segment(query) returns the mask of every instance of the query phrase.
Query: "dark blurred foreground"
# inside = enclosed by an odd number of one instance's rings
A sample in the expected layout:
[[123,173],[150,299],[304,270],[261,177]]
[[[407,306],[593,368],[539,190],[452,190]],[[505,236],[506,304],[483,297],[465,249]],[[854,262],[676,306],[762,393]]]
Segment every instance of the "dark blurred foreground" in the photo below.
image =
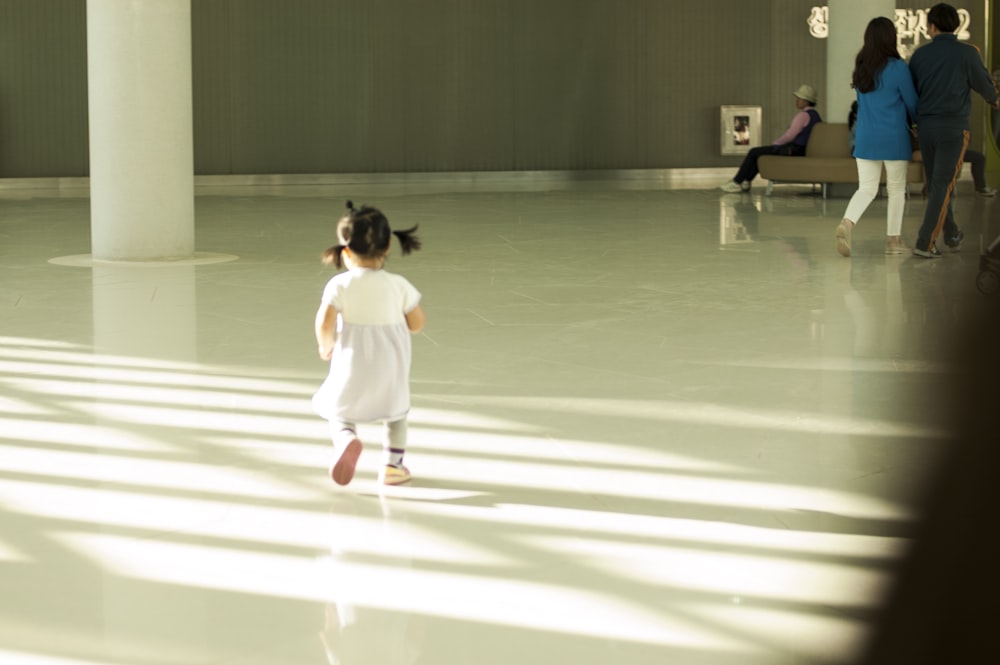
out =
[[918,523],[913,548],[899,567],[897,580],[860,663],[866,665],[973,665],[1000,662],[1000,388],[1000,297],[982,297],[972,319],[956,333],[952,347],[957,372],[943,379],[939,389],[940,416],[952,432],[921,501],[923,519]]

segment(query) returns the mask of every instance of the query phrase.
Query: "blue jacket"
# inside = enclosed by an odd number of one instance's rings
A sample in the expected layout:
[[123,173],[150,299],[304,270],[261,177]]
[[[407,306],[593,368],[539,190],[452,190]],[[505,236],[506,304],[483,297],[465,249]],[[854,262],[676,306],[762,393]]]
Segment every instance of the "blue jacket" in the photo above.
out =
[[856,158],[872,160],[911,160],[912,148],[908,117],[916,118],[918,98],[906,63],[896,58],[890,58],[881,72],[876,76],[876,88],[869,92],[857,92],[858,112],[855,128],[856,134],[853,154]]
[[929,126],[959,129],[967,129],[971,106],[970,89],[978,92],[990,104],[998,97],[990,75],[986,69],[976,48],[959,42],[955,34],[938,34],[930,42],[917,49],[910,59],[910,69],[919,98],[917,123],[921,126]]

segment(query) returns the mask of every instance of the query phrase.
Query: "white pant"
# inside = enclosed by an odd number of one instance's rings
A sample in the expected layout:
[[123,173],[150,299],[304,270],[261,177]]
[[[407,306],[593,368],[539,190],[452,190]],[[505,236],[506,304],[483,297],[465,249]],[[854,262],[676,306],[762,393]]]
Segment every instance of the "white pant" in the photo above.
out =
[[876,160],[856,159],[859,181],[859,187],[851,199],[844,216],[856,224],[877,194],[883,165],[885,165],[888,197],[887,224],[887,236],[900,236],[905,203],[906,183],[908,160]]
[[[394,463],[392,459],[394,453],[401,456],[405,452],[408,434],[408,424],[407,417],[392,421],[383,421],[383,464]],[[329,421],[329,425],[333,444],[338,453],[342,452],[351,441],[357,437],[357,428],[355,423],[335,419]]]

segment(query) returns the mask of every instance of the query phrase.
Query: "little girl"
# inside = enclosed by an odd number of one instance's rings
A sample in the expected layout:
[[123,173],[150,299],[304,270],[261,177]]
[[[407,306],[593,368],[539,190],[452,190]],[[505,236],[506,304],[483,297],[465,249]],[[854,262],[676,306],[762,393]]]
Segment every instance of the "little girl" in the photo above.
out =
[[337,222],[337,236],[339,243],[323,252],[323,262],[347,270],[330,279],[324,290],[315,321],[315,331],[321,359],[331,361],[328,377],[313,398],[314,409],[329,422],[336,455],[329,474],[337,484],[346,485],[352,480],[363,445],[357,436],[355,423],[381,421],[384,427],[382,464],[379,473],[379,481],[390,486],[410,481],[410,473],[403,463],[407,434],[407,416],[410,406],[409,375],[411,360],[411,333],[418,333],[426,323],[418,290],[403,277],[383,270],[393,234],[398,238],[404,255],[422,247],[415,233],[417,227],[402,231],[392,231],[386,217],[377,209],[365,206],[356,210],[348,200],[348,213]]

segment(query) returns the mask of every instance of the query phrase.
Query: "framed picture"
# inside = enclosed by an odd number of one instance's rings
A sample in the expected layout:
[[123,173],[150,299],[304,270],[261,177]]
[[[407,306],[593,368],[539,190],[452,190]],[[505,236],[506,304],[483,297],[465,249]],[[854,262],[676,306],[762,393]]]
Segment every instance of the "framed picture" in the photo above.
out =
[[761,133],[762,129],[761,120],[761,106],[720,106],[720,143],[722,155],[742,155],[747,153],[750,148],[761,145]]

